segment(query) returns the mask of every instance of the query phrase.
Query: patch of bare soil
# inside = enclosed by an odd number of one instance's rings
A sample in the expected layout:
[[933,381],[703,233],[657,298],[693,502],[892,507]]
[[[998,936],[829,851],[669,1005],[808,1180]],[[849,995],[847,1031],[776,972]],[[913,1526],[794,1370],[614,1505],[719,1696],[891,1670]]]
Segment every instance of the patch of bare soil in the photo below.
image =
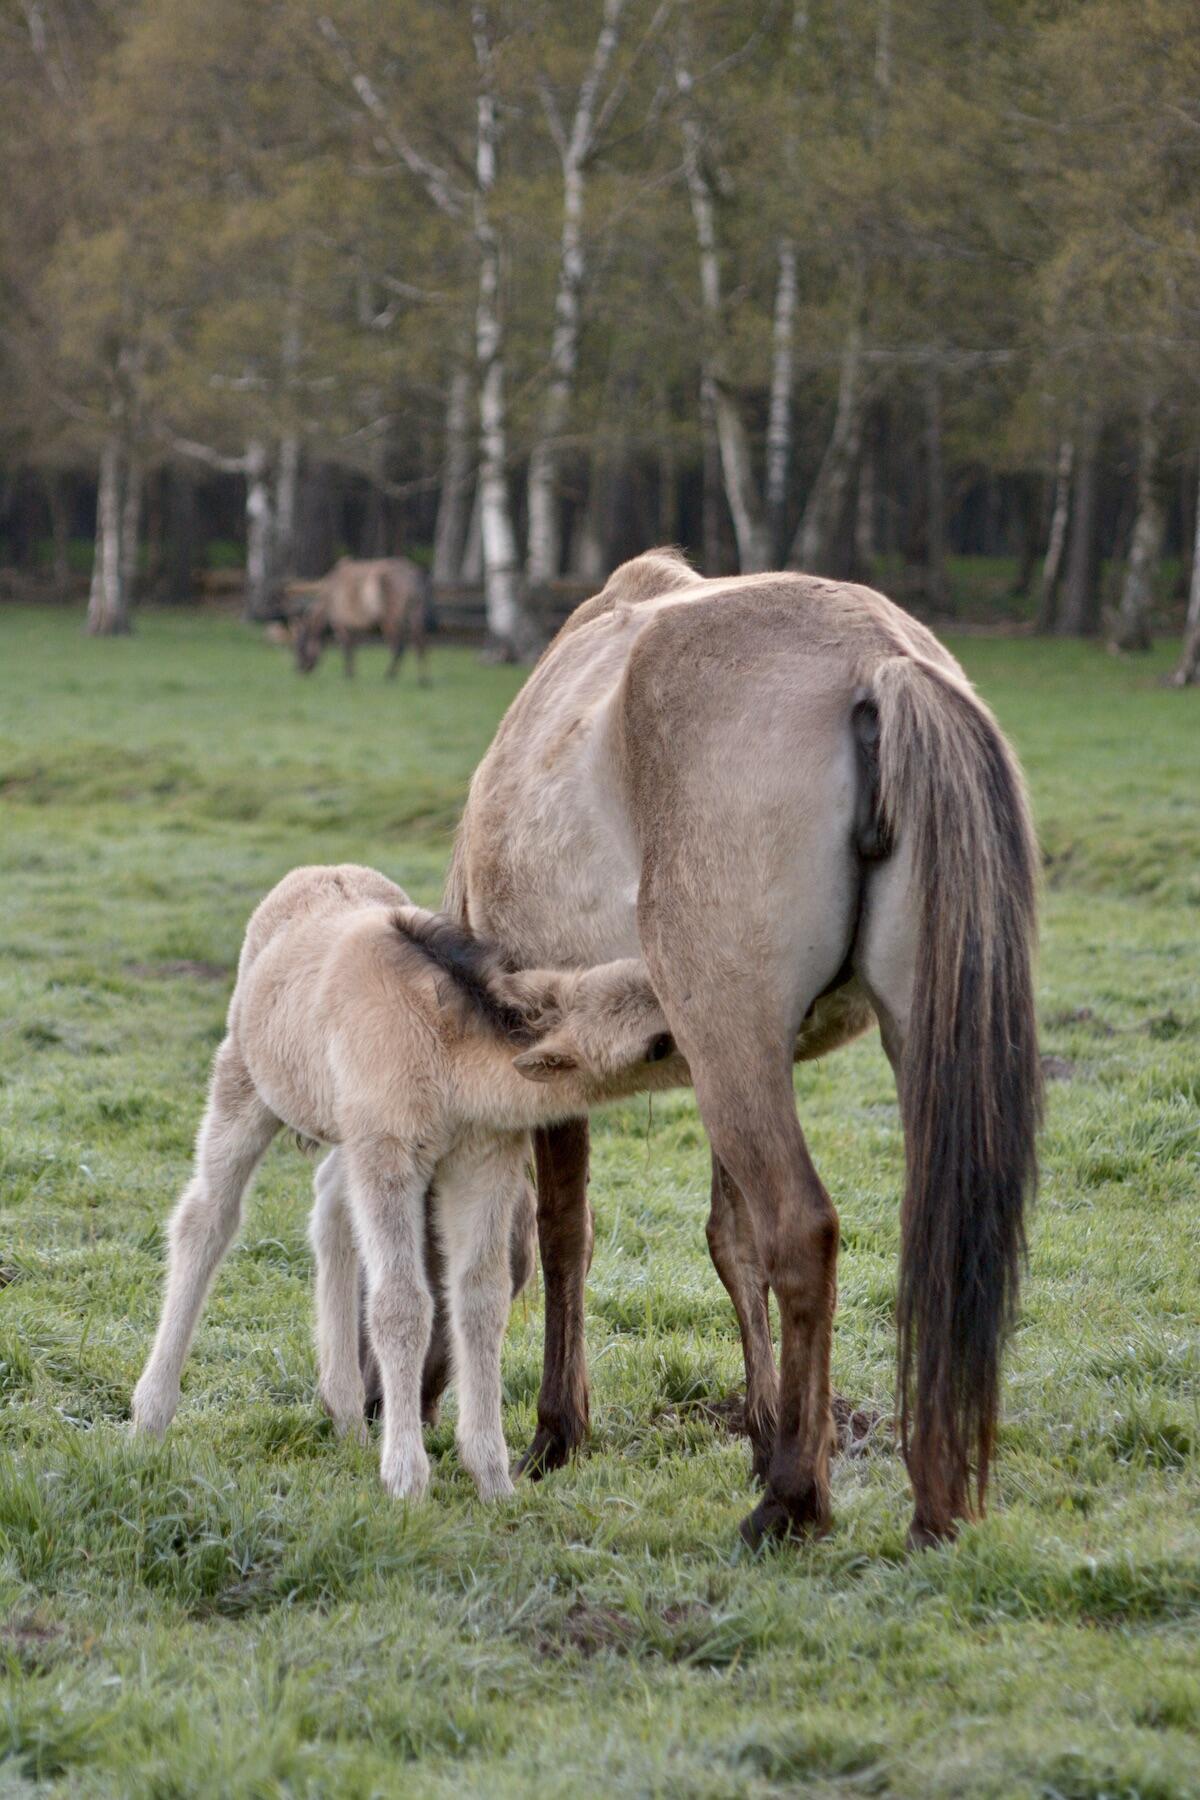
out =
[[562,1620],[552,1626],[548,1625],[539,1630],[535,1640],[536,1654],[545,1657],[558,1655],[565,1649],[574,1649],[587,1659],[605,1650],[626,1648],[636,1633],[636,1627],[629,1618],[615,1609],[595,1606],[583,1600],[577,1600],[571,1606]]
[[24,1670],[32,1673],[45,1666],[49,1660],[51,1647],[64,1635],[62,1627],[48,1624],[32,1614],[21,1617],[14,1617],[0,1626],[0,1654],[6,1653],[13,1657]]

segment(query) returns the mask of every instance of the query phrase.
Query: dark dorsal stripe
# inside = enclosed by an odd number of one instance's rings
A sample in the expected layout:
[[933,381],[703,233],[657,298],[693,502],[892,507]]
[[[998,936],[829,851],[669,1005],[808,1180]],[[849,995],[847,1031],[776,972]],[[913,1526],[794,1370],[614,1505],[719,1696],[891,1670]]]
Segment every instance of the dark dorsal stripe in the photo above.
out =
[[534,1037],[528,1020],[520,1010],[498,994],[492,984],[495,976],[506,969],[507,962],[497,947],[480,938],[444,914],[432,914],[416,920],[395,913],[392,920],[397,933],[453,984],[454,988],[482,1022],[513,1044],[529,1044]]

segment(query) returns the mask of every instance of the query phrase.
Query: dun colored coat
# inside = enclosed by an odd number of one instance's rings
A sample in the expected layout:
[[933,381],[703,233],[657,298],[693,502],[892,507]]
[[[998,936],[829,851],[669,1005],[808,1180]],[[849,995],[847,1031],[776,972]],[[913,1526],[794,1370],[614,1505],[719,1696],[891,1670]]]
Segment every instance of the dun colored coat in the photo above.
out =
[[[812,1055],[833,1048],[874,1013],[896,1076],[907,1149],[898,1304],[901,1421],[915,1497],[912,1542],[942,1538],[984,1501],[997,1414],[1001,1344],[1016,1301],[1041,1095],[1031,970],[1037,855],[1020,772],[1000,730],[955,660],[925,628],[873,590],[790,573],[705,581],[677,553],[658,550],[627,563],[564,626],[507,713],[471,785],[446,895],[447,908],[521,961],[581,966],[642,953],[671,1031],[690,1067],[715,1160],[708,1234],[714,1262],[736,1308],[745,1351],[749,1422],[765,1493],[743,1528],[748,1539],[829,1525],[830,1359],[840,1224],[797,1121],[791,1066],[797,1033]],[[537,1433],[524,1464],[536,1472],[563,1462],[587,1431],[582,1289],[590,1250],[586,1123],[537,1134],[538,1220],[546,1289],[546,1336]],[[782,1357],[777,1374],[766,1299],[778,1300]]]
[[430,1200],[442,1248],[459,1398],[458,1439],[461,1456],[484,1499],[512,1491],[501,1423],[500,1352],[510,1301],[510,1239],[514,1214],[524,1198],[527,1131],[533,1126],[579,1115],[596,1102],[688,1078],[640,962],[625,961],[589,971],[511,970],[455,923],[412,907],[402,889],[372,870],[348,866],[294,870],[260,903],[247,928],[225,1039],[216,1054],[194,1171],[172,1218],[167,1282],[159,1332],[133,1399],[134,1425],[153,1434],[164,1432],[178,1406],[181,1370],[208,1287],[238,1227],[242,1197],[257,1164],[280,1126],[335,1148],[318,1169],[311,1234],[316,1258],[319,1391],[339,1430],[362,1430],[363,1386],[358,1363],[358,1249],[366,1271],[368,1332],[382,1376],[385,1405],[381,1474],[389,1493],[416,1499],[427,1484],[428,1464],[422,1441],[422,1370],[429,1348],[434,1304],[425,1275],[426,1205]]
[[312,595],[293,631],[297,668],[302,674],[313,671],[321,655],[326,634],[331,634],[342,648],[346,676],[353,676],[355,647],[362,638],[379,633],[392,652],[386,673],[393,677],[409,645],[417,657],[419,683],[427,682],[425,620],[427,581],[424,572],[406,557],[359,562],[343,557],[326,576],[315,582],[291,582],[288,596]]

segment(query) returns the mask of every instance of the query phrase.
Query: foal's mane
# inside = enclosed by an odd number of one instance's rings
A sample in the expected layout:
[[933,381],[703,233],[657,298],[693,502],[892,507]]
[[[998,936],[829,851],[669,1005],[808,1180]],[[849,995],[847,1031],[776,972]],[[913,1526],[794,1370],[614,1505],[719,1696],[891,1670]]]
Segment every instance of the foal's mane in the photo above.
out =
[[397,933],[435,969],[449,980],[455,991],[484,1025],[514,1045],[527,1045],[534,1040],[534,1031],[527,1016],[495,988],[495,977],[511,971],[511,964],[497,946],[477,936],[442,912],[416,917],[396,912],[391,921]]

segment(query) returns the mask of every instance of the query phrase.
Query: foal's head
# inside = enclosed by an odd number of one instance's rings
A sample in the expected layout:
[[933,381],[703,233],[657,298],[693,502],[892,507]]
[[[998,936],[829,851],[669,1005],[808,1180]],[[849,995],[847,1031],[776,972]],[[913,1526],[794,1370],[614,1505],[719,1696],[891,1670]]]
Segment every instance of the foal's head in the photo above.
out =
[[537,1034],[534,1043],[514,1058],[513,1067],[529,1080],[549,1082],[562,1075],[577,1074],[601,1087],[611,1083],[624,1087],[653,1085],[647,1069],[679,1055],[643,963],[635,959],[557,974],[510,977],[516,988],[524,981],[543,990],[513,997],[526,1008]]

